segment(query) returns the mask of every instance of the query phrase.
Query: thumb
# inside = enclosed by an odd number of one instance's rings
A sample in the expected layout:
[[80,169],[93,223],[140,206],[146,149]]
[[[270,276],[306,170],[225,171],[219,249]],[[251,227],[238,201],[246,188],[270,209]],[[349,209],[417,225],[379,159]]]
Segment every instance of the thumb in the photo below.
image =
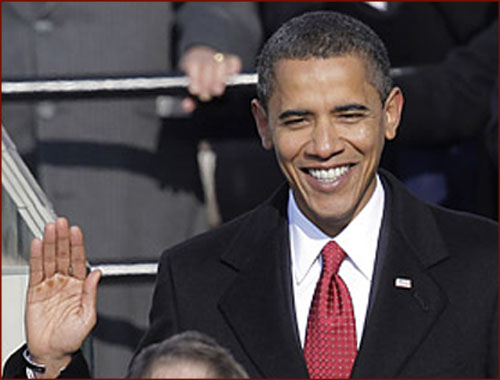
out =
[[187,113],[193,113],[196,108],[196,103],[192,98],[188,97],[187,97],[183,99],[181,103],[182,109]]
[[82,300],[82,304],[84,311],[95,318],[97,301],[97,286],[102,275],[102,272],[99,270],[93,270],[87,277],[84,283],[83,290]]

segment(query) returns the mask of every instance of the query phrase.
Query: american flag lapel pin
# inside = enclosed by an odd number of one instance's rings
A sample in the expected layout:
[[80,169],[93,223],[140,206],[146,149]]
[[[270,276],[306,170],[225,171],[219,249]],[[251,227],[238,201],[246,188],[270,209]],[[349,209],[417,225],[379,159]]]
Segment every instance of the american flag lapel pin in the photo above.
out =
[[409,278],[402,278],[399,277],[395,279],[395,286],[396,288],[407,289],[411,289],[412,287],[412,280]]

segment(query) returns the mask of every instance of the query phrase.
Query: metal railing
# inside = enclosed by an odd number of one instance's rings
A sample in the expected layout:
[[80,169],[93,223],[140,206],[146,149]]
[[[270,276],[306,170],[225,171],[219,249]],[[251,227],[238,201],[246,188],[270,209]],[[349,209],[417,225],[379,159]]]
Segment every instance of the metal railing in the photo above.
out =
[[[144,76],[135,77],[107,78],[61,79],[12,80],[2,81],[2,101],[36,100],[62,98],[66,100],[86,98],[107,97],[116,97],[170,95],[186,94],[189,81],[188,77]],[[257,74],[238,74],[228,78],[225,84],[229,87],[254,86],[257,81]]]

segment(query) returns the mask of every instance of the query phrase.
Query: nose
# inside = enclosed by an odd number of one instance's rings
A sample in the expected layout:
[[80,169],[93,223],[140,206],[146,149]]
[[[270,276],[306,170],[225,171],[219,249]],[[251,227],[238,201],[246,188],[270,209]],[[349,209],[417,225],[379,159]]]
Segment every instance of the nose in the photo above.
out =
[[311,131],[311,140],[307,152],[309,154],[323,159],[327,159],[341,152],[344,148],[344,143],[339,133],[337,126],[330,120],[319,120]]

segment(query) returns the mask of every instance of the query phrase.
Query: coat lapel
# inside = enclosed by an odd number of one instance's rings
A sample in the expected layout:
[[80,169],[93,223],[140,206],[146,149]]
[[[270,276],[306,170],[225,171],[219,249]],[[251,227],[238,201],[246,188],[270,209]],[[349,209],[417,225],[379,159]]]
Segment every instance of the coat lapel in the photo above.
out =
[[219,307],[249,357],[263,377],[279,378],[284,377],[307,377],[308,375],[297,334],[291,289],[288,234],[286,212],[287,188],[283,187],[268,205],[267,203],[233,241],[222,258],[224,262],[236,268],[239,272],[237,277],[220,300]]
[[[371,296],[373,305],[369,310],[359,353],[352,376],[358,378],[390,378],[397,377],[412,354],[429,331],[445,307],[446,298],[432,277],[427,273],[427,269],[441,261],[446,259],[447,254],[434,222],[427,208],[417,201],[390,176],[385,175],[383,179],[386,192],[386,208],[377,255],[377,262],[373,281],[375,285]],[[396,286],[396,279],[410,279],[412,288]]]

